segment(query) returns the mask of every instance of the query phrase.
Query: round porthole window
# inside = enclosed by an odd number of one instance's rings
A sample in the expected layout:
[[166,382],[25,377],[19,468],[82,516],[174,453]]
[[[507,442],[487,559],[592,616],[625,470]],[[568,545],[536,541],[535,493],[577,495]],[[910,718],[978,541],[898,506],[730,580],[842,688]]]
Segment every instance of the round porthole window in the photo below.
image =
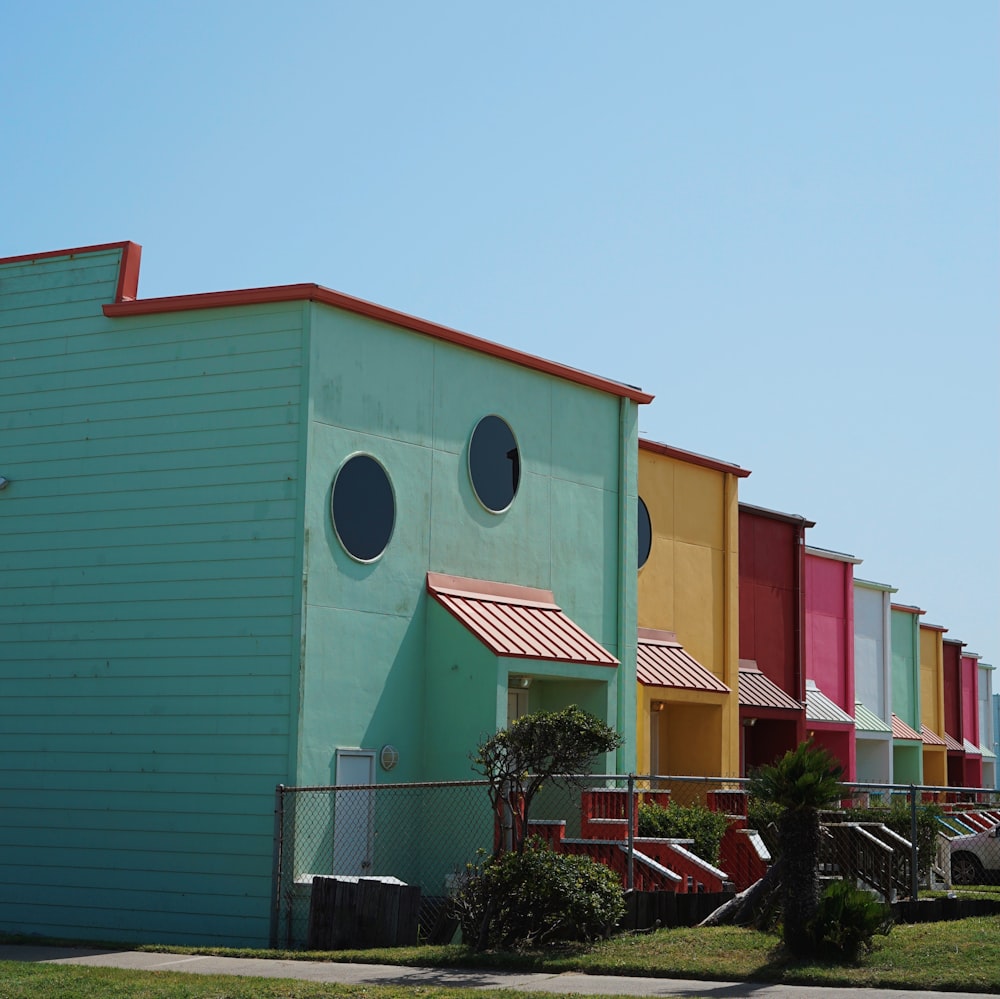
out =
[[386,548],[392,536],[395,518],[395,500],[391,484],[383,466],[369,454],[358,454],[348,459],[340,468],[335,478],[331,492],[331,514],[333,526],[341,545],[350,556],[359,562],[371,562],[378,558]]
[[495,513],[503,512],[511,505],[518,489],[520,477],[520,457],[517,442],[509,425],[499,416],[489,415],[480,420],[473,432],[469,447],[469,472],[474,492],[482,505],[488,510]]
[[652,538],[651,531],[651,522],[648,510],[643,500],[639,496],[638,501],[638,545],[637,554],[638,568],[642,568],[650,555]]

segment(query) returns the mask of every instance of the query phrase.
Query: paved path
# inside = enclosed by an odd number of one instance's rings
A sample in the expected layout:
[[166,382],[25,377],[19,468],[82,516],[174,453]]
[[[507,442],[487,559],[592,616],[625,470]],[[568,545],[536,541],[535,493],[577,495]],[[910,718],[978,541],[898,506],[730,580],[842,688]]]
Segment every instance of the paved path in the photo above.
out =
[[140,970],[293,979],[346,984],[375,984],[535,991],[563,995],[673,996],[733,999],[748,997],[755,999],[982,999],[983,993],[937,992],[779,985],[591,975],[511,972],[452,968],[421,968],[398,966],[242,958],[28,946],[1,945],[0,960],[31,961]]

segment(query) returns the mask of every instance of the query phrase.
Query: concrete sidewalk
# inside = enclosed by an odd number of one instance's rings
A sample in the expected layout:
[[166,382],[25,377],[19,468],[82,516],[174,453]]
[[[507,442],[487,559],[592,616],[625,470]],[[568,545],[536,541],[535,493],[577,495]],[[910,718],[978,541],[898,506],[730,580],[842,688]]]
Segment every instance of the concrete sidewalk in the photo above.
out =
[[757,999],[982,999],[983,993],[940,992],[774,985],[758,983],[710,982],[659,978],[512,972],[450,968],[429,968],[306,961],[296,961],[31,946],[1,945],[0,960],[38,962],[202,974],[293,979],[333,983],[535,991],[561,995],[678,996],[723,999],[750,997]]

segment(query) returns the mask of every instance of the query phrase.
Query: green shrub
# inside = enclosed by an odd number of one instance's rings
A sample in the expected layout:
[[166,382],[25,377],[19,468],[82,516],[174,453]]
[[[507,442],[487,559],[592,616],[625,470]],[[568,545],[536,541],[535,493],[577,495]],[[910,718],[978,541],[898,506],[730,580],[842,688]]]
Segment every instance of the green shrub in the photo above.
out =
[[624,894],[618,878],[609,868],[586,857],[555,853],[537,838],[530,841],[523,853],[510,852],[489,860],[481,866],[471,865],[467,879],[453,900],[454,910],[459,920],[465,942],[479,949],[515,950],[562,941],[585,941],[608,935],[625,913]]
[[863,953],[871,951],[875,934],[888,935],[892,925],[892,914],[889,906],[846,880],[831,882],[821,895],[816,915],[810,927],[817,955],[829,959],[855,961]]
[[654,838],[681,838],[694,840],[692,852],[713,865],[719,865],[721,843],[728,825],[728,819],[724,813],[712,811],[700,804],[682,805],[671,801],[666,807],[650,803],[642,803],[639,808],[639,836]]

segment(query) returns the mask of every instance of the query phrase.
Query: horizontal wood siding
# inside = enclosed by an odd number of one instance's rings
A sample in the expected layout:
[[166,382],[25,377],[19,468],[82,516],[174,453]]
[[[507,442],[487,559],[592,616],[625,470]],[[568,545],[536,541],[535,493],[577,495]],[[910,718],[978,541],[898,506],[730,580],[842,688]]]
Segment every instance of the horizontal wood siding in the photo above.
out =
[[4,809],[0,845],[0,929],[99,939],[266,944],[268,933],[274,786],[290,779],[300,628],[302,307],[297,303],[110,321],[100,307],[114,298],[120,249],[0,265],[0,473],[12,481],[0,495],[0,796]]

